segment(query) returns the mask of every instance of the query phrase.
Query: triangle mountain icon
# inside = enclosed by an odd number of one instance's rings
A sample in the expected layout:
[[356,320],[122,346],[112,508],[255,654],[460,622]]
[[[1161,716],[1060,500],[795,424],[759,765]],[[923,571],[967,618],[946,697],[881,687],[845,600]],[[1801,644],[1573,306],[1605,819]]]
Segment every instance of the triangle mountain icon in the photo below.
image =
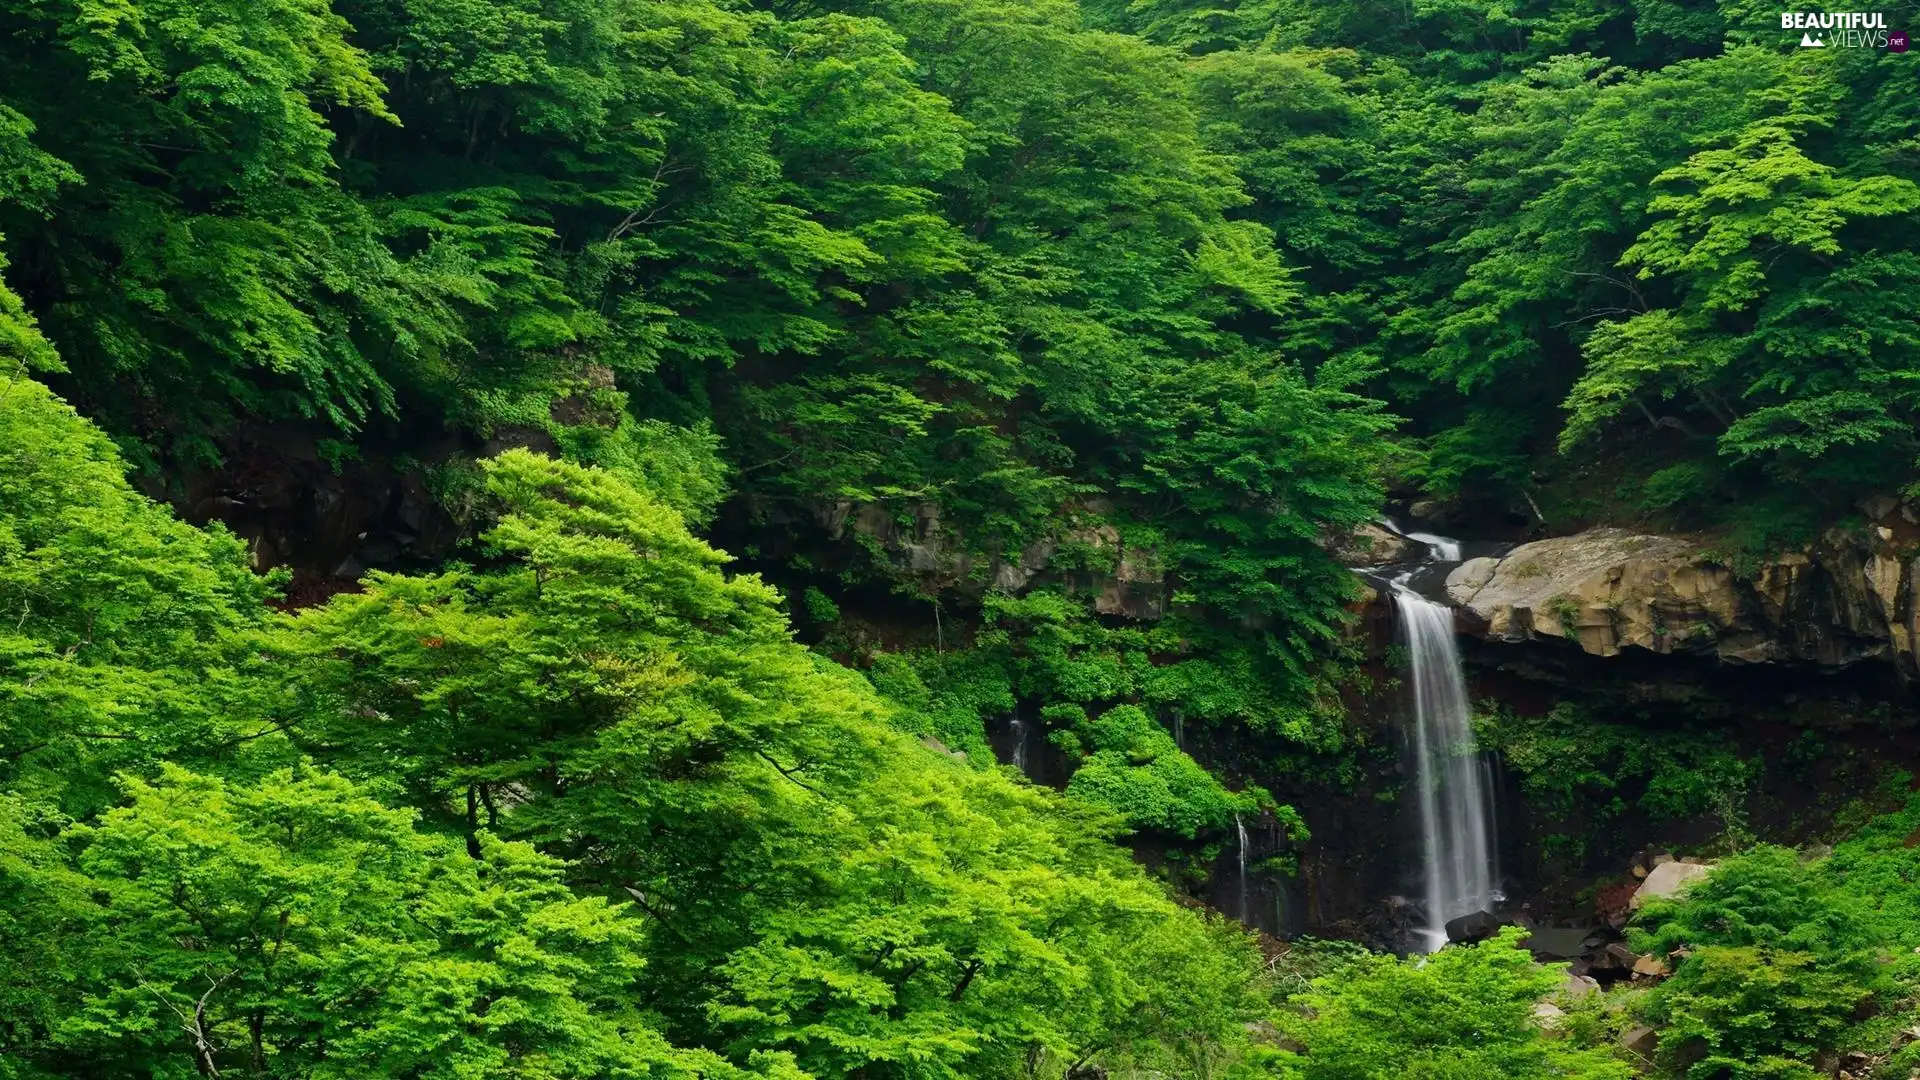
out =
[[1808,48],[1821,48],[1825,47],[1824,42],[1818,38],[1808,33],[1803,32],[1803,36],[1799,47]]

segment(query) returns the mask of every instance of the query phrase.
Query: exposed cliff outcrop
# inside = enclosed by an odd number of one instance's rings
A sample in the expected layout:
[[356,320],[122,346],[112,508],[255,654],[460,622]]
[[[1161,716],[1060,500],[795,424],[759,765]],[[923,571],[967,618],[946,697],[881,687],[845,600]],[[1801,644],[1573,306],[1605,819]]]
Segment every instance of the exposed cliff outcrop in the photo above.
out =
[[1374,567],[1402,562],[1420,557],[1422,545],[1379,524],[1367,524],[1347,533],[1333,533],[1322,539],[1322,546],[1345,566],[1356,567]]
[[1076,594],[1091,595],[1096,612],[1148,621],[1164,616],[1168,599],[1166,568],[1153,547],[1128,543],[1104,515],[1112,508],[1089,502],[1069,506],[1060,530],[1012,554],[988,556],[974,550],[960,530],[942,519],[938,503],[917,502],[898,512],[876,504],[841,501],[816,505],[813,519],[832,541],[854,540],[864,546],[898,578],[911,581],[926,591],[953,590],[974,596],[989,589],[1018,594],[1039,584],[1060,583]]
[[1801,664],[1837,669],[1865,661],[1891,661],[1905,681],[1920,677],[1915,645],[1919,640],[1920,528],[1913,508],[1882,499],[1869,507],[1868,526],[1833,529],[1808,547],[1738,571],[1694,540],[1605,528],[1524,544],[1501,557],[1468,560],[1446,578],[1447,595],[1462,608],[1464,626],[1494,640],[1563,639],[1596,656],[1615,656],[1628,649],[1710,655],[1727,662]]

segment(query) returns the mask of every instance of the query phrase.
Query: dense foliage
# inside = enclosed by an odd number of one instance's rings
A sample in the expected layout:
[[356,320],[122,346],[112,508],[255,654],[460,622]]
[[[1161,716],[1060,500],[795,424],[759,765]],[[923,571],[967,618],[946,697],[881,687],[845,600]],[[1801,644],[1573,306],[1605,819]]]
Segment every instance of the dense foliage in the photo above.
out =
[[1304,306],[1322,332],[1290,339],[1313,355],[1383,359],[1395,403],[1416,417],[1429,454],[1417,473],[1432,491],[1483,493],[1495,488],[1559,526],[1596,515],[1663,514],[1697,527],[1732,520],[1752,544],[1819,520],[1863,493],[1907,485],[1914,458],[1911,385],[1916,343],[1902,301],[1914,284],[1910,230],[1892,226],[1920,206],[1910,142],[1918,120],[1904,57],[1876,47],[1800,51],[1773,9],[1749,4],[1537,3],[1487,10],[1456,6],[1398,9],[1353,3],[1206,5],[1163,0],[1099,7],[1115,22],[1200,55],[1193,74],[1210,142],[1234,157],[1255,201],[1248,214],[1275,229],[1299,270]]
[[871,686],[792,643],[773,592],[692,536],[675,512],[612,474],[515,451],[486,466],[498,513],[485,566],[370,578],[366,590],[292,617],[272,614],[232,538],[183,526],[126,487],[106,440],[38,384],[17,377],[0,386],[0,568],[9,618],[0,745],[1,1048],[6,1075],[514,1076],[992,1074],[1081,1062],[1203,1062],[1227,1054],[1261,1010],[1256,957],[1239,932],[1179,909],[1106,840],[1107,820],[1075,803],[924,749],[897,732]]
[[1545,715],[1527,718],[1487,701],[1476,718],[1476,744],[1496,753],[1517,781],[1541,835],[1536,842],[1545,855],[1570,867],[1579,866],[1591,839],[1612,836],[1641,837],[1707,818],[1736,841],[1746,834],[1755,793],[1793,781],[1828,749],[1811,730],[1780,754],[1744,753],[1706,722],[1689,729],[1647,718],[1600,720],[1591,710],[1563,700]]
[[[1529,1004],[1558,983],[1506,939],[1418,962],[1339,963],[1288,989],[1238,930],[1181,907],[1112,841],[1133,834],[1200,865],[1250,816],[1284,847],[1322,826],[1299,796],[1253,774],[1349,784],[1366,737],[1344,720],[1352,580],[1324,546],[1377,514],[1387,491],[1551,527],[1647,518],[1747,550],[1788,542],[1874,495],[1913,490],[1920,408],[1919,104],[1906,58],[1876,47],[1804,50],[1751,0],[1523,0],[1507,6],[1251,0],[0,0],[0,813],[0,1076],[1019,1076],[1614,1077],[1621,1066],[1598,1046],[1543,1034]],[[1820,1053],[1887,1041],[1859,1013],[1909,1000],[1906,850],[1873,830],[1823,862],[1758,852],[1644,927],[1679,967],[1636,1012],[1670,1032],[1657,1068],[1692,1076],[1797,1076]],[[451,540],[422,558],[294,567],[338,581],[289,596],[275,554],[148,499],[175,498],[200,521],[255,512],[258,461],[282,453],[405,476],[433,492]],[[1563,714],[1486,728],[1549,810],[1634,787],[1635,813],[1736,819],[1758,768],[1703,737],[1594,742]],[[1010,719],[1059,773],[1056,793],[991,766]],[[1235,763],[1211,773],[1186,751],[1188,724]]]
[[1447,949],[1430,958],[1402,960],[1384,956],[1369,957],[1320,980],[1296,1002],[1303,1014],[1286,1023],[1286,1031],[1299,1045],[1298,1052],[1280,1055],[1280,1075],[1291,1080],[1369,1080],[1399,1075],[1431,1080],[1532,1080],[1539,1077],[1564,1077],[1570,1080],[1625,1080],[1633,1070],[1602,1049],[1580,1047],[1563,1040],[1541,1038],[1534,1019],[1535,1002],[1558,989],[1560,974],[1534,964],[1526,952],[1516,946],[1523,933],[1513,928],[1478,946]]
[[1642,915],[1636,944],[1676,961],[1675,976],[1656,987],[1640,1007],[1647,1018],[1664,1025],[1659,1063],[1677,1076],[1813,1078],[1816,1066],[1844,1050],[1859,1054],[1887,1075],[1909,1072],[1920,1059],[1911,1034],[1911,1004],[1920,985],[1920,939],[1913,916],[1920,859],[1912,842],[1920,822],[1920,804],[1910,800],[1903,810],[1878,817],[1830,852],[1809,855],[1765,845],[1725,861],[1678,900],[1650,905]]
[[[60,351],[7,340],[165,486],[203,464],[244,459],[266,425],[294,423],[330,462],[374,449],[415,465],[458,441],[537,439],[643,483],[697,522],[715,518],[731,477],[733,535],[779,532],[811,520],[866,521],[867,564],[779,566],[825,591],[884,582],[999,625],[1033,619],[978,605],[998,566],[1038,560],[1060,585],[1117,570],[1075,537],[1109,536],[1128,553],[1118,571],[1160,574],[1170,642],[1121,649],[1188,666],[1186,684],[1042,697],[1041,704],[1141,704],[1199,722],[1263,726],[1315,753],[1340,744],[1324,662],[1353,586],[1314,541],[1375,514],[1385,480],[1566,525],[1604,515],[1731,529],[1733,547],[1780,542],[1868,495],[1904,487],[1912,461],[1914,338],[1902,299],[1920,264],[1897,220],[1920,208],[1903,58],[1878,49],[1800,50],[1753,6],[1536,0],[1510,11],[1187,1],[713,3],[194,3],[6,7],[0,244],[13,290],[7,325],[34,316]],[[936,525],[946,552],[902,559],[875,524]],[[948,679],[922,675],[946,712]],[[450,500],[472,510],[472,478]]]

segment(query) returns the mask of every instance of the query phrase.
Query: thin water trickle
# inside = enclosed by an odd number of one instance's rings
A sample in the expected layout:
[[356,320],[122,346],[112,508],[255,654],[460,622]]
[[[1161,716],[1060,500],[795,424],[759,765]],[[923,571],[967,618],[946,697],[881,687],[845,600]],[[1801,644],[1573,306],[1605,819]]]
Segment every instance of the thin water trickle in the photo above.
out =
[[1239,921],[1244,924],[1248,922],[1249,914],[1248,866],[1248,835],[1241,815],[1236,814],[1234,819],[1237,833],[1238,895]]
[[1407,642],[1413,698],[1413,738],[1417,767],[1426,921],[1422,934],[1424,946],[1430,953],[1447,943],[1446,922],[1486,908],[1499,901],[1496,855],[1489,804],[1490,767],[1476,750],[1471,724],[1471,712],[1456,644],[1452,608],[1428,600],[1396,581],[1392,597]]
[[1025,774],[1027,765],[1027,745],[1025,721],[1016,715],[1011,721],[1010,726],[1013,741],[1012,754],[1012,764],[1018,772]]

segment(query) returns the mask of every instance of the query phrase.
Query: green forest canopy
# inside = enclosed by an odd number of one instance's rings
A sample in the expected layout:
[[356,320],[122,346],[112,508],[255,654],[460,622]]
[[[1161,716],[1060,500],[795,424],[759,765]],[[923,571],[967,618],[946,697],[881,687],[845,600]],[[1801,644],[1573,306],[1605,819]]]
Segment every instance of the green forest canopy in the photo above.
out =
[[[1304,837],[1314,810],[1206,773],[1155,722],[1163,710],[1326,755],[1350,740],[1333,687],[1352,584],[1319,542],[1374,517],[1388,488],[1509,509],[1555,528],[1605,518],[1717,531],[1736,549],[1787,543],[1867,495],[1912,489],[1920,375],[1917,62],[1877,47],[1800,50],[1773,11],[1741,0],[1531,0],[1515,5],[1069,0],[726,4],[707,0],[127,0],[0,1],[0,941],[0,1076],[1088,1075],[1091,1068],[1343,1078],[1373,1059],[1411,1076],[1493,1029],[1476,1076],[1615,1076],[1606,1056],[1540,1041],[1523,1007],[1545,983],[1500,942],[1433,966],[1335,963],[1297,1000],[1236,931],[1178,906],[1110,841],[1125,830],[1193,838],[1256,811]],[[779,594],[694,535],[724,513],[764,529],[827,503],[938,511],[976,553],[1002,556],[1079,529],[1155,554],[1178,587],[1164,622],[1119,626],[1057,590],[980,600],[963,649],[883,651],[863,676],[794,643]],[[370,575],[363,590],[290,615],[232,534],[185,525],[144,495],[237,460],[265,424],[303,432],[334,459],[541,433],[559,453],[493,457],[459,491],[479,538],[459,565]],[[1709,1042],[1723,1075],[1780,1075],[1848,1030],[1833,1016],[1761,1050],[1718,1038],[1760,969],[1726,940],[1647,1013]],[[1076,773],[1060,796],[984,768],[982,716],[1033,700]],[[1798,946],[1851,990],[1899,1001],[1902,972],[1868,975],[1860,956],[1905,940],[1885,927],[1872,939]],[[1369,1030],[1395,995],[1476,1030]],[[971,767],[917,744],[920,734],[972,751]],[[831,622],[835,600],[815,589],[809,621]]]
[[1179,909],[1112,844],[1104,814],[922,748],[889,724],[889,707],[859,678],[792,643],[773,592],[688,533],[678,514],[610,474],[515,451],[489,464],[487,484],[501,506],[489,569],[372,577],[366,590],[296,616],[270,613],[234,539],[185,526],[126,487],[109,443],[35,382],[0,384],[0,566],[10,618],[0,638],[4,794],[0,802],[0,1076],[252,1075],[303,1077],[1012,1075],[1027,1058],[1203,1068],[1258,1015],[1257,956],[1238,929]]

